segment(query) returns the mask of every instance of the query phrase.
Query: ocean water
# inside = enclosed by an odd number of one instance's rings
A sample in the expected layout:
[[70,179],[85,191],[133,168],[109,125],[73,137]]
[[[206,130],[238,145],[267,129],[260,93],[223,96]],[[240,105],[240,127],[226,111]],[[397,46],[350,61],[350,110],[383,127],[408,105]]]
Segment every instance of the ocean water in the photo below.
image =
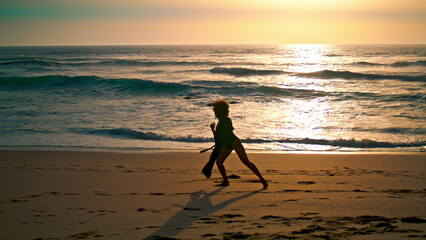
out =
[[426,45],[224,45],[220,46],[105,46],[33,47],[0,47],[0,148],[60,148],[64,147],[81,148],[138,150],[143,149],[187,149],[196,150],[211,146],[214,142],[208,125],[215,120],[210,104],[215,100],[224,98],[230,102],[230,116],[233,121],[235,132],[247,149],[275,151],[425,151],[426,141]]

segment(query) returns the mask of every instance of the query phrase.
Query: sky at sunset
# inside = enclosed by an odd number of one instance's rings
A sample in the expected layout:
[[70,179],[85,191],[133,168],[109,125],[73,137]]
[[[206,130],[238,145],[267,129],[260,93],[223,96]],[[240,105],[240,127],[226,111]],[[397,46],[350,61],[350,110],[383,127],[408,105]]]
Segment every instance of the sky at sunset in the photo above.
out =
[[426,43],[426,0],[220,0],[210,1],[188,0],[38,0],[0,0],[0,45],[107,45],[170,44],[251,44],[329,43],[358,44]]

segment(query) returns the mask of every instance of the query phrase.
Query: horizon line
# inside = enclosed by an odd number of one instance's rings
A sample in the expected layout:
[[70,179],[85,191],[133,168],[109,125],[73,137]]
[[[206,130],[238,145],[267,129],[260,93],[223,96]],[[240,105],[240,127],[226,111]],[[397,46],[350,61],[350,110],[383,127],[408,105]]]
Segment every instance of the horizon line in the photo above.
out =
[[220,46],[243,45],[259,45],[257,46],[266,45],[276,46],[283,45],[426,45],[426,41],[425,43],[188,43],[152,44],[149,43],[145,44],[44,44],[22,45],[0,45],[0,47],[80,47],[101,46]]

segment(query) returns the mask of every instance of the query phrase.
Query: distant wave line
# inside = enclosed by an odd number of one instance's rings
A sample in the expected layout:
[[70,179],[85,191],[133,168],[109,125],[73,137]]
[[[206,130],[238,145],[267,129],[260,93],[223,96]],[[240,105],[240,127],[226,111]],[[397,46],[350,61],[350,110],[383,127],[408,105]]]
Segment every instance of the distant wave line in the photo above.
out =
[[379,63],[363,61],[358,62],[354,62],[353,65],[368,66],[384,66],[397,67],[401,67],[420,66],[426,66],[426,60],[419,60],[417,61],[401,61],[388,64]]
[[[0,61],[0,66],[11,65],[24,65],[59,66],[63,65],[66,66],[80,66],[89,65],[103,66],[101,65],[110,66],[142,66],[146,67],[161,66],[193,66],[202,65],[217,66],[221,65],[230,64],[230,63],[210,61],[170,61],[164,60],[152,61],[133,59],[80,59],[80,61],[67,61],[67,59],[61,59],[55,60],[39,58],[32,58],[28,59],[20,59],[5,61]],[[240,63],[245,64],[256,65],[255,63]]]
[[348,71],[342,71],[324,70],[321,71],[308,73],[299,73],[295,74],[296,76],[308,78],[331,79],[336,79],[357,80],[355,79],[364,80],[391,80],[412,81],[417,81],[426,82],[426,75],[417,76],[395,75],[370,74],[366,73],[360,73]]
[[[265,65],[264,63],[254,62],[222,62],[197,60],[187,61],[181,61],[178,59],[174,60],[154,59],[132,59],[112,58],[90,57],[86,58],[82,57],[78,58],[62,58],[33,56],[21,56],[19,57],[6,57],[0,59],[0,65],[32,65],[53,66],[68,65],[72,66],[89,65],[106,65],[111,66],[115,65],[120,66],[144,66],[149,67],[153,66],[184,65],[204,65],[217,66],[233,64],[240,65]],[[426,60],[418,60],[416,61],[401,61],[390,63],[382,63],[363,61],[354,62],[350,65],[365,66],[385,66],[399,68],[415,66],[426,66]],[[257,73],[264,74],[280,74],[277,72],[274,73],[275,70],[262,70],[238,68],[234,68],[234,74],[244,76]],[[218,73],[222,71],[227,71],[226,68],[218,68],[211,71],[217,71]],[[292,65],[291,61],[286,63],[282,63],[281,65]]]

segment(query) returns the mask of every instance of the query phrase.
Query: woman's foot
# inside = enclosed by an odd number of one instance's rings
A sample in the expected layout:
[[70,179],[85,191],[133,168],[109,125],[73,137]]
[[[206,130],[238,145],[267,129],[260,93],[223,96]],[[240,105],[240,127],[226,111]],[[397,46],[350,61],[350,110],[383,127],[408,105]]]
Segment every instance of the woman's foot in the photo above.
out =
[[264,181],[261,181],[263,185],[263,189],[267,189],[269,185],[268,184],[266,181],[267,180],[262,180]]
[[214,186],[219,186],[224,187],[225,186],[229,186],[229,182],[227,181],[223,181],[219,184],[218,184]]

